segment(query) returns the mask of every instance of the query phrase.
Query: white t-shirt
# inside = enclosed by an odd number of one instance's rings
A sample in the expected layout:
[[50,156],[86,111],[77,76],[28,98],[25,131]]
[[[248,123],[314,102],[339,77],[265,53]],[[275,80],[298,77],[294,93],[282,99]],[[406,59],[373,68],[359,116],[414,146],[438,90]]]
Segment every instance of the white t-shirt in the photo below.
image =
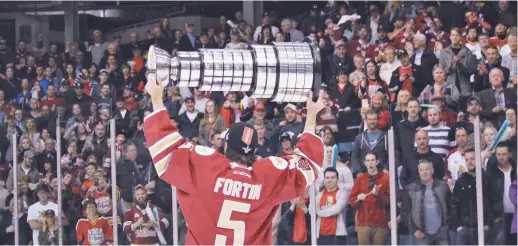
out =
[[[29,207],[28,211],[27,222],[31,220],[42,220],[44,217],[45,210],[52,209],[57,216],[58,212],[58,206],[57,204],[50,201],[45,205],[43,205],[39,202],[35,203]],[[38,237],[39,235],[40,230],[38,229],[34,229],[33,232],[33,245],[39,245]]]
[[449,155],[447,161],[448,165],[448,169],[451,173],[451,177],[454,183],[459,177],[459,173],[461,166],[466,170],[467,170],[465,163],[465,160],[463,156],[459,151],[455,151],[455,152]]
[[503,172],[504,176],[504,192],[503,199],[504,213],[511,213],[511,214],[515,212],[515,210],[514,206],[509,197],[509,189],[512,182],[511,181],[511,172],[513,171],[512,168],[509,168],[507,172],[506,172],[501,169],[499,169]]

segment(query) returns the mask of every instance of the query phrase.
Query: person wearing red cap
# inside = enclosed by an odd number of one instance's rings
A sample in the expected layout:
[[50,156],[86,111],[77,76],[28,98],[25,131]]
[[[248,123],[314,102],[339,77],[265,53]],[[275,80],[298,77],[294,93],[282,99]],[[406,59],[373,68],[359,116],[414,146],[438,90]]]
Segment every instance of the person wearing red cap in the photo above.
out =
[[242,122],[234,124],[227,133],[222,136],[226,140],[225,155],[217,153],[215,149],[197,145],[184,139],[179,133],[176,127],[168,123],[169,117],[163,105],[162,96],[163,89],[161,84],[153,81],[147,83],[146,90],[151,97],[154,111],[144,119],[144,134],[156,170],[159,177],[179,190],[179,199],[185,219],[189,226],[185,244],[232,244],[236,245],[251,244],[272,244],[272,212],[279,204],[300,196],[304,191],[318,176],[323,160],[323,144],[321,139],[315,135],[316,114],[325,107],[321,97],[315,103],[311,92],[308,97],[307,106],[308,113],[304,129],[292,154],[282,157],[270,157],[256,160],[255,153],[258,146],[258,134],[251,125]]

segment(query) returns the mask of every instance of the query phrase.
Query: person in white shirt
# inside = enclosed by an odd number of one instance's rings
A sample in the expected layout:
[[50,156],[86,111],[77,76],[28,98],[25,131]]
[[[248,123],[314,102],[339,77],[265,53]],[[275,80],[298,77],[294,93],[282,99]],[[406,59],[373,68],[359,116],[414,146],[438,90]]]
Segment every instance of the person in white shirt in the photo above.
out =
[[478,60],[482,59],[481,46],[479,42],[478,41],[478,37],[477,39],[478,33],[477,28],[473,26],[472,26],[468,28],[467,33],[467,38],[465,46],[476,56],[477,60]]
[[[271,24],[270,23],[270,21],[269,17],[268,12],[264,12],[262,16],[262,20],[261,25],[258,25],[255,30],[253,36],[253,40],[256,42],[258,42],[262,33],[262,26]],[[275,26],[271,25],[271,32],[272,36],[274,36],[279,32],[279,28]]]
[[[50,187],[45,184],[39,184],[37,188],[37,195],[40,201],[30,205],[28,211],[27,222],[29,223],[30,227],[33,231],[33,245],[39,245],[38,237],[41,230],[43,224],[44,216],[45,211],[52,209],[57,215],[59,212],[57,204],[49,200],[50,191]],[[58,226],[63,226],[67,224],[66,218],[62,218],[62,225]]]
[[237,28],[233,28],[231,31],[231,42],[228,43],[225,47],[225,49],[246,49],[248,48],[248,44],[245,43],[240,41],[240,33],[238,29]]
[[397,68],[401,66],[401,62],[397,59],[396,54],[396,49],[392,46],[388,46],[384,49],[384,53],[386,62],[381,65],[380,70],[380,78],[388,85],[389,85],[392,75],[392,74]]
[[[464,158],[464,153],[468,146],[468,134],[466,128],[458,128],[455,133],[455,137],[457,146],[453,151],[451,151],[447,158],[447,168],[451,176],[452,184],[454,184],[460,176],[463,173],[467,171],[466,162]],[[454,187],[449,187],[452,188]]]
[[[206,104],[209,100],[208,98],[204,97],[204,95],[202,91],[200,91],[196,88],[194,88],[193,91],[193,96],[195,100],[195,107],[198,112],[205,112],[205,108]],[[186,102],[184,102],[181,107],[178,114],[180,114],[184,113],[187,109],[185,103]]]

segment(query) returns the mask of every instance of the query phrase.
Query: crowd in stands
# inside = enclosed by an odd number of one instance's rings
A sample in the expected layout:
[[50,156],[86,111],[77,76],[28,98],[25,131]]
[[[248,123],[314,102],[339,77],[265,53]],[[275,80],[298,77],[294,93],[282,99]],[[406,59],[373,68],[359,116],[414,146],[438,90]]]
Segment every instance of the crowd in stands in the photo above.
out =
[[[229,18],[221,16],[215,25],[199,27],[185,22],[185,29],[170,30],[167,19],[163,19],[145,39],[130,33],[130,42],[122,44],[120,35],[107,42],[101,31],[93,31],[93,42],[68,42],[63,52],[56,44],[32,49],[23,39],[18,41],[16,47],[8,47],[4,38],[0,41],[0,244],[14,245],[14,222],[18,223],[20,245],[50,245],[59,243],[58,228],[62,227],[64,244],[108,244],[114,241],[113,223],[118,223],[118,244],[172,244],[172,188],[158,177],[149,154],[142,128],[144,117],[152,112],[149,97],[145,91],[146,54],[150,45],[156,45],[175,55],[180,51],[194,51],[200,48],[231,49],[247,49],[250,45],[277,42],[302,42],[307,35],[316,37],[322,59],[325,108],[317,117],[317,132],[325,144],[323,169],[316,184],[316,204],[310,203],[308,192],[279,206],[273,224],[274,244],[311,244],[311,237],[317,237],[318,244],[365,245],[390,243],[390,196],[397,196],[398,245],[439,244],[465,245],[478,244],[477,216],[483,216],[486,245],[516,245],[517,135],[517,22],[516,2],[502,0],[497,2],[472,1],[452,2],[330,2],[317,5],[298,17],[281,19],[273,11],[264,13],[261,24],[253,27],[244,21],[242,10]],[[164,90],[164,101],[171,121],[188,141],[224,152],[224,138],[221,134],[235,123],[245,121],[257,129],[259,145],[257,158],[293,154],[305,118],[304,104],[276,103],[266,99],[250,98],[243,92],[204,92],[194,88],[175,87],[173,83]],[[475,156],[480,154],[483,173],[483,215],[477,214]],[[389,179],[389,140],[387,131],[393,127],[397,180]],[[480,118],[481,152],[475,152],[474,124]],[[317,215],[317,234],[313,236],[310,229],[310,213]],[[180,243],[188,228],[179,211]],[[115,158],[117,190],[112,190],[111,166]],[[112,195],[115,191],[119,215],[112,218]],[[116,122],[116,139],[110,139],[110,119]],[[13,191],[16,185],[19,207],[14,206]],[[57,171],[61,167],[62,185],[58,188]],[[390,185],[396,181],[397,194],[390,194]],[[343,16],[350,16],[349,21],[338,24]],[[61,226],[56,220],[59,213],[63,218]],[[63,192],[59,202],[57,194],[59,188]],[[58,164],[57,148],[62,152]],[[11,144],[15,135],[18,145]],[[503,125],[503,134],[496,134]],[[16,208],[20,217],[13,217]]]

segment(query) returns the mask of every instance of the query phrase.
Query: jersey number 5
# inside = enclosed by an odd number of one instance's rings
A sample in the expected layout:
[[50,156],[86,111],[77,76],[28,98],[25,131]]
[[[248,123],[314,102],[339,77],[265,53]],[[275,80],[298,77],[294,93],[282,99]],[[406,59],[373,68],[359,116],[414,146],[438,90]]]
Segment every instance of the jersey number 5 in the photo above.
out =
[[[228,200],[224,200],[219,217],[217,224],[217,228],[229,229],[234,231],[234,240],[233,245],[244,245],[245,231],[245,223],[242,221],[229,220],[233,211],[244,213],[249,213],[250,209],[250,204]],[[216,234],[215,245],[226,245],[226,235]]]

